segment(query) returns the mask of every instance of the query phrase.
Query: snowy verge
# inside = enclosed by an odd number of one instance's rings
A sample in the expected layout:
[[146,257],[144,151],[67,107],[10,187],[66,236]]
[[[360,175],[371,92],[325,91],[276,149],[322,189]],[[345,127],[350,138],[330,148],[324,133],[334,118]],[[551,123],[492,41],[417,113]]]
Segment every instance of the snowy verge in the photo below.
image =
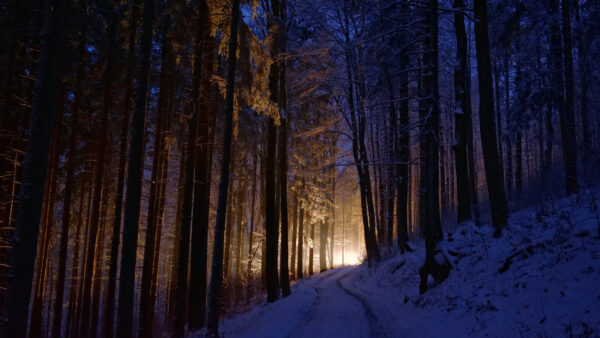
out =
[[476,336],[505,337],[600,337],[600,240],[597,233],[598,220],[589,199],[582,195],[561,200],[518,212],[511,216],[508,226],[500,239],[493,238],[491,227],[478,228],[471,223],[463,224],[446,236],[443,245],[454,266],[448,279],[420,297],[418,288],[419,280],[418,271],[424,260],[424,249],[421,244],[414,253],[395,256],[369,269],[365,264],[341,282],[370,302],[380,321],[388,325],[387,331],[401,337],[453,337]]

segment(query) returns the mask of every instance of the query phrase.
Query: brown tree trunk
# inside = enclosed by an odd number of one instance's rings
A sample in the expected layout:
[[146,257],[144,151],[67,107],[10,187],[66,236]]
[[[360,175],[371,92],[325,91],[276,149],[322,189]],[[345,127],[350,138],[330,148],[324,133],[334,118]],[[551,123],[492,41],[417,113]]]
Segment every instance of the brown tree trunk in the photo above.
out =
[[474,12],[476,17],[475,28],[475,32],[477,63],[480,100],[480,128],[485,170],[489,196],[492,212],[492,219],[495,229],[495,236],[499,236],[502,230],[506,225],[508,214],[508,209],[505,190],[504,181],[500,168],[498,152],[494,112],[492,79],[488,31],[487,5],[485,0],[475,0]]
[[304,252],[303,254],[304,238],[304,210],[302,206],[302,200],[299,200],[298,203],[299,214],[298,223],[298,240],[297,269],[296,267],[297,273],[297,278],[302,280],[303,276],[303,260]]
[[571,29],[571,0],[562,0],[562,31],[563,45],[565,93],[565,105],[564,114],[561,114],[561,134],[563,141],[562,147],[566,178],[565,183],[565,190],[568,195],[577,193],[579,190],[577,175],[577,153],[575,129],[575,115],[574,84],[572,48]]
[[[151,312],[155,313],[155,305],[159,289],[159,257],[161,246],[161,240],[162,228],[165,222],[165,213],[164,209],[166,197],[166,191],[168,178],[169,162],[169,148],[165,144],[166,148],[162,150],[159,180],[158,197],[158,204],[157,208],[155,246],[153,261],[153,269],[152,274],[153,278],[150,290],[150,299],[149,303],[151,307]],[[172,96],[173,92],[169,91],[169,106],[168,111],[172,111],[171,103],[173,98]],[[169,129],[168,121],[164,129]],[[167,322],[168,317],[163,319],[163,323]],[[164,287],[166,295],[167,293],[168,287]],[[167,313],[166,311],[162,313]],[[154,322],[154,317],[152,319]]]
[[38,62],[40,71],[36,78],[30,121],[29,136],[23,167],[22,185],[19,197],[15,222],[16,233],[13,242],[13,248],[11,256],[11,279],[8,285],[7,300],[4,306],[5,319],[2,324],[0,331],[5,337],[24,337],[26,331],[37,244],[47,165],[57,86],[59,82],[61,56],[68,5],[66,0],[51,0],[53,11],[48,14],[47,23],[43,31],[43,43]]
[[137,4],[138,0],[134,0],[131,4],[131,13],[128,24],[129,29],[127,67],[126,72],[126,87],[123,102],[120,140],[119,159],[119,164],[117,178],[117,183],[111,240],[109,266],[106,296],[106,301],[104,305],[103,314],[104,323],[103,328],[103,337],[108,338],[113,338],[114,318],[117,269],[117,263],[121,232],[121,220],[122,216],[126,166],[127,156],[127,148],[128,142],[127,137],[129,125],[131,99],[133,92],[133,81],[135,61],[135,52],[136,32],[138,17],[138,8]]
[[[458,203],[457,208],[457,222],[459,223],[471,220],[471,204],[469,188],[469,174],[475,174],[469,172],[467,153],[467,127],[468,125],[467,120],[471,120],[471,110],[470,89],[466,87],[468,83],[466,79],[468,71],[467,37],[462,14],[457,12],[454,16],[454,23],[457,45],[456,57],[458,61],[454,71],[455,93],[455,109],[454,113],[455,123],[455,139],[454,143],[456,179]],[[463,8],[465,5],[463,0],[455,0],[453,4],[454,8]]]
[[420,183],[419,216],[420,227],[424,235],[426,248],[426,255],[425,262],[419,272],[421,278],[420,287],[420,293],[426,292],[428,276],[432,275],[437,284],[447,278],[450,268],[448,264],[444,264],[435,259],[438,244],[443,238],[440,215],[438,192],[439,120],[440,113],[438,104],[439,96],[438,67],[438,0],[430,0],[428,4],[427,23],[429,33],[423,42],[425,51],[423,56],[424,64],[428,71],[422,76],[424,96],[419,103],[419,116],[421,121],[420,166]]
[[292,237],[291,241],[292,245],[291,250],[290,271],[292,280],[295,280],[297,276],[296,271],[297,233],[298,229],[298,210],[299,204],[297,191],[294,191],[292,215]]
[[[74,175],[76,158],[77,134],[79,119],[79,111],[81,99],[81,84],[85,67],[85,57],[84,40],[81,39],[77,48],[78,62],[77,72],[75,86],[75,98],[71,113],[71,122],[70,126],[71,130],[68,155],[66,167],[66,174],[61,227],[58,269],[58,274],[56,284],[57,291],[54,310],[52,338],[57,338],[61,337],[64,299],[66,267],[70,224],[74,181]],[[78,226],[76,241],[79,239],[80,226]],[[81,196],[81,202],[84,195],[82,191]],[[71,300],[75,294],[71,292]],[[71,289],[73,290],[72,284]]]
[[[83,187],[88,186],[85,184],[81,184],[80,195],[78,206],[79,204],[78,210],[77,229],[74,239],[75,241],[75,245],[73,253],[73,261],[71,267],[71,275],[70,294],[68,306],[68,311],[66,325],[66,331],[64,337],[69,338],[71,337],[71,333],[74,325],[74,312],[76,308],[78,296],[78,285],[80,278],[79,268],[80,246],[81,241],[80,239],[82,227],[83,227],[84,203],[85,192]],[[82,183],[87,183],[87,179],[82,179]]]
[[[352,143],[353,155],[358,175],[360,191],[364,238],[367,255],[369,261],[380,259],[379,251],[375,235],[375,211],[373,205],[373,199],[371,187],[371,181],[368,169],[368,159],[364,140],[365,132],[365,118],[364,105],[357,111],[354,98],[355,94],[353,82],[354,78],[352,70],[354,63],[351,49],[345,52],[346,62],[346,68],[348,87],[348,91],[347,95],[349,107],[350,120],[350,128],[352,132]],[[344,31],[346,44],[350,44],[350,39],[348,14],[344,12]]]
[[144,127],[147,98],[154,19],[154,0],[144,0],[143,18],[138,68],[136,72],[135,101],[130,136],[129,165],[128,169],[123,228],[123,239],[120,269],[120,277],[117,325],[117,336],[122,337],[131,337],[133,333],[134,286],[138,228],[142,182],[142,173],[145,129]]
[[[96,254],[95,256],[92,293],[90,332],[90,337],[96,338],[98,330],[98,324],[99,320],[98,315],[100,311],[100,302],[103,277],[103,266],[105,254],[104,249],[105,238],[106,230],[105,232],[108,216],[108,211],[109,193],[103,193],[101,204],[101,214],[100,218],[103,223],[99,224],[98,233],[98,237],[95,249]],[[108,175],[104,175],[103,184],[103,190],[107,191],[110,186],[110,181],[111,157],[109,154],[106,162],[106,166],[109,170]]]
[[157,226],[159,214],[159,190],[161,170],[161,155],[165,147],[166,125],[170,118],[169,114],[170,76],[173,72],[172,50],[171,41],[168,35],[171,22],[169,15],[165,15],[162,29],[163,41],[161,54],[160,94],[158,100],[156,130],[154,137],[154,150],[148,204],[148,212],[142,269],[140,296],[140,307],[138,333],[138,337],[146,337],[151,335],[153,328],[154,320],[154,297],[151,291],[155,268],[154,263],[156,250],[157,233]]
[[[279,178],[281,222],[281,235],[280,280],[282,295],[284,297],[291,295],[288,263],[288,227],[288,197],[287,193],[288,189],[287,180],[288,169],[287,158],[287,137],[288,119],[281,115],[279,138]],[[281,96],[281,105],[283,110],[286,111],[285,102],[285,98]],[[285,78],[283,75],[279,86],[284,87]],[[285,71],[282,68],[282,73]]]
[[247,298],[248,302],[252,299],[253,295],[253,288],[252,281],[253,283],[252,272],[252,262],[255,255],[255,251],[253,251],[253,246],[254,232],[256,228],[254,223],[255,221],[255,213],[256,193],[258,181],[258,177],[259,173],[257,169],[258,163],[258,151],[254,154],[253,165],[253,171],[252,169],[253,180],[251,194],[250,217],[250,227],[248,237],[248,261],[246,281],[247,285]]
[[[229,280],[231,276],[231,264],[232,254],[231,250],[233,238],[233,225],[234,217],[233,213],[228,213],[226,218],[225,239],[224,266],[224,279]],[[233,197],[240,188],[239,185],[239,181],[237,187],[232,184],[229,186],[227,210],[233,210]],[[230,173],[235,173],[235,161],[232,161],[230,168]],[[235,146],[232,146],[232,153],[235,153]]]
[[227,80],[226,91],[225,124],[224,128],[222,157],[216,220],[214,237],[213,252],[213,259],[209,289],[207,321],[208,336],[213,337],[218,337],[219,316],[221,292],[223,281],[223,266],[222,262],[223,252],[223,245],[225,225],[225,220],[227,212],[227,206],[229,179],[230,174],[229,170],[231,155],[233,124],[234,94],[237,42],[239,19],[240,13],[239,0],[232,0],[232,12],[229,47]]
[[[408,213],[411,207],[409,201],[410,196],[409,181],[410,177],[409,172],[410,150],[409,115],[409,109],[408,94],[409,96],[408,70],[403,70],[400,76],[400,90],[399,94],[401,98],[399,106],[399,130],[397,130],[397,142],[396,157],[400,163],[396,168],[396,187],[397,193],[396,208],[397,246],[403,255],[407,249],[408,235]],[[405,54],[400,57],[400,64],[402,68],[408,68],[410,64],[408,56]]]
[[51,182],[46,191],[46,195],[43,215],[42,238],[39,248],[41,251],[37,259],[36,270],[36,280],[34,288],[34,295],[32,300],[29,336],[34,338],[42,335],[42,328],[43,310],[45,299],[44,292],[48,270],[48,254],[50,247],[51,234],[54,223],[54,207],[57,182],[57,174],[59,153],[58,144],[58,135],[56,129],[57,125],[55,121],[51,139],[50,169],[46,175],[46,181]]
[[[236,206],[236,253],[234,282],[235,290],[235,304],[236,306],[241,298],[241,266],[243,243],[243,233],[245,228],[244,219],[244,212],[245,206],[244,197],[246,188],[244,184],[241,189],[238,190]],[[243,163],[246,163],[245,158]]]
[[326,261],[327,253],[327,249],[328,227],[328,217],[324,221],[320,221],[320,226],[319,233],[320,237],[319,250],[319,269],[321,273],[327,270],[327,265]]
[[313,276],[314,253],[315,235],[315,223],[311,221],[311,232],[310,230],[311,245],[309,249],[309,256],[308,261],[309,259],[308,266],[308,272],[309,276]]
[[[507,146],[505,162],[506,168],[506,187],[509,191],[513,189],[514,174],[513,157],[512,137],[507,139]],[[504,73],[505,85],[505,107],[507,118],[511,116],[510,99],[510,52],[508,48],[506,51],[506,56]]]
[[95,248],[97,239],[100,216],[101,198],[104,191],[103,185],[105,162],[108,145],[108,122],[109,114],[112,110],[113,98],[112,88],[116,73],[114,64],[116,44],[116,30],[118,22],[116,17],[113,13],[112,21],[109,28],[109,48],[107,52],[107,61],[103,76],[103,106],[101,114],[101,119],[99,128],[100,134],[97,145],[98,149],[96,160],[98,164],[96,174],[94,185],[94,196],[93,200],[91,220],[87,245],[88,251],[84,263],[83,293],[81,310],[82,312],[82,319],[79,334],[82,337],[95,336],[95,334],[90,332],[90,312],[92,308],[92,280],[94,272],[94,264],[96,252]]
[[208,34],[207,19],[210,14],[205,0],[199,2],[200,17],[198,23],[201,27],[199,34],[204,34],[202,56],[203,56],[200,95],[198,105],[199,110],[197,132],[198,144],[196,152],[194,199],[194,214],[192,222],[191,239],[190,278],[190,285],[194,285],[189,291],[189,328],[193,331],[205,326],[206,314],[207,261],[210,199],[212,163],[212,147],[214,131],[215,106],[212,99],[212,87],[211,78],[215,62],[215,43],[213,38]]
[[[270,116],[267,123],[267,154],[265,162],[265,188],[266,210],[266,278],[267,298],[269,302],[273,302],[279,298],[279,282],[277,265],[278,257],[278,231],[279,225],[277,221],[276,212],[277,205],[275,196],[276,192],[275,180],[276,170],[276,128],[274,119]],[[273,69],[274,65],[270,71],[276,73]]]
[[89,234],[89,227],[91,215],[91,207],[94,194],[93,191],[93,184],[96,167],[96,163],[92,163],[92,166],[90,170],[89,183],[89,189],[86,206],[85,217],[85,232],[81,244],[83,248],[81,257],[78,256],[77,268],[78,274],[76,296],[76,301],[73,320],[71,327],[72,332],[71,336],[77,336],[79,329],[79,325],[81,322],[81,308],[83,289],[82,283],[84,271],[84,259],[87,255],[88,249],[86,245]]
[[[172,321],[174,317],[175,295],[178,269],[179,238],[181,231],[183,202],[184,198],[184,192],[186,168],[186,159],[187,157],[184,142],[180,142],[179,146],[180,152],[180,158],[177,189],[178,193],[177,196],[177,205],[174,228],[174,236],[171,253],[171,262],[169,282],[169,287],[167,301],[167,311],[168,321]],[[169,323],[172,327],[174,323],[170,322]]]

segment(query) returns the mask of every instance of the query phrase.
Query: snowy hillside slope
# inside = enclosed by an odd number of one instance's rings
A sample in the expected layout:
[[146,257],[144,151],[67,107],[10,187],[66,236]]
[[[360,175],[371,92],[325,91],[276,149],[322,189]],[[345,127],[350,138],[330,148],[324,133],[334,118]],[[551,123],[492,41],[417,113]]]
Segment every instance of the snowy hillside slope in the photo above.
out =
[[453,337],[476,336],[503,337],[600,337],[600,240],[598,236],[598,220],[589,199],[582,195],[514,213],[501,239],[493,239],[491,227],[476,228],[472,223],[463,225],[445,238],[445,246],[453,259],[454,267],[448,280],[419,297],[418,287],[419,280],[418,271],[424,260],[424,247],[409,255],[399,255],[372,268],[362,266],[343,282],[367,299],[378,312],[380,320],[388,324],[390,337]]
[[271,304],[262,305],[245,314],[223,321],[220,332],[227,337],[384,337],[600,337],[600,239],[598,235],[598,217],[590,198],[580,195],[517,212],[511,216],[508,226],[500,239],[492,238],[492,227],[476,227],[472,224],[463,224],[451,233],[446,233],[444,245],[454,264],[449,279],[420,296],[418,271],[424,260],[424,249],[422,243],[418,243],[416,251],[405,255],[397,255],[371,267],[365,265],[336,269],[299,282],[294,285],[291,296]]

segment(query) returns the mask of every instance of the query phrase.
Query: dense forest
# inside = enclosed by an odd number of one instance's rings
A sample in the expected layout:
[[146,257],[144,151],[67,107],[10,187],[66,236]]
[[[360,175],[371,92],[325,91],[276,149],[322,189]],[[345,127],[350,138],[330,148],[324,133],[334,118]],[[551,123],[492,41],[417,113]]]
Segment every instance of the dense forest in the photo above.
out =
[[181,337],[198,333],[219,337],[219,321],[266,303],[278,302],[292,293],[294,283],[335,267],[363,263],[373,267],[392,255],[410,255],[422,244],[426,253],[418,274],[420,294],[443,282],[454,272],[441,243],[447,232],[466,222],[493,226],[493,237],[512,236],[506,226],[511,213],[547,200],[575,194],[596,184],[600,147],[600,3],[590,0],[15,0],[0,0],[0,332],[3,337]]

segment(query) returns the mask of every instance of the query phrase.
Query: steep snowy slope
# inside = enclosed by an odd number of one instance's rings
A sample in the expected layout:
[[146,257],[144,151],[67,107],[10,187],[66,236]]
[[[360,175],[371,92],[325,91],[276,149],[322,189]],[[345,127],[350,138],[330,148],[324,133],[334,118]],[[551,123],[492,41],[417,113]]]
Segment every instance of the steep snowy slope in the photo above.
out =
[[424,260],[424,248],[406,256],[397,256],[370,269],[363,265],[344,283],[368,300],[377,313],[380,320],[388,324],[390,336],[415,337],[453,337],[476,336],[505,337],[600,337],[600,240],[598,236],[599,220],[588,195],[582,195],[518,212],[511,217],[508,227],[500,239],[493,239],[491,227],[476,228],[473,224],[463,224],[453,233],[447,234],[445,245],[454,262],[454,267],[448,280],[419,297],[418,290],[418,270]]

